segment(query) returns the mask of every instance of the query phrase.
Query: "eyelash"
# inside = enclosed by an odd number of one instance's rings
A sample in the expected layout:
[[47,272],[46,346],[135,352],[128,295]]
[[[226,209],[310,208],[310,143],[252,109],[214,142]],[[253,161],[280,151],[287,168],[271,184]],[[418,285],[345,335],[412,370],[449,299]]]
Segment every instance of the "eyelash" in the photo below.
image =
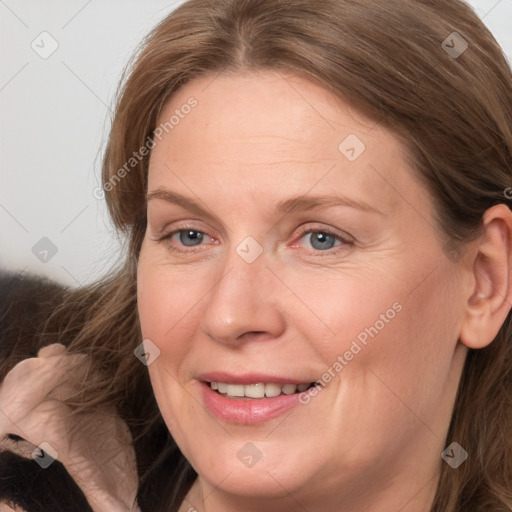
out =
[[[345,238],[331,230],[326,228],[318,229],[313,229],[310,225],[306,225],[299,228],[299,233],[296,238],[298,241],[308,234],[317,233],[322,233],[333,237],[342,243],[324,251],[311,249],[307,251],[316,256],[331,256],[336,254],[342,250],[354,245],[354,241]],[[185,225],[153,240],[159,243],[169,241],[166,245],[171,250],[183,254],[194,252],[197,252],[197,248],[204,244],[200,244],[186,249],[178,248],[170,243],[170,239],[175,235],[183,231],[194,231],[202,234],[211,239],[206,233],[192,225]]]

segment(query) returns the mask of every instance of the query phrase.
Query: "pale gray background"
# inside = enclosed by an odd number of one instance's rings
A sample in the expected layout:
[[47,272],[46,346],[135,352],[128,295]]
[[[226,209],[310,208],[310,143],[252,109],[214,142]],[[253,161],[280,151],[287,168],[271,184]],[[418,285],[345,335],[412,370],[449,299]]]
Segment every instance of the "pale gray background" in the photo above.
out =
[[[108,130],[111,104],[122,69],[145,33],[181,1],[135,0],[0,0],[0,105],[1,127],[0,140],[1,162],[0,201],[0,268],[31,271],[47,275],[69,284],[84,284],[99,276],[119,257],[119,246],[108,220],[104,203],[93,196],[93,190],[99,185],[101,152]],[[494,34],[512,63],[512,0],[471,0],[471,4]],[[40,261],[33,253],[33,247],[43,237],[49,238],[58,250],[47,262]],[[33,41],[48,50],[53,42],[48,37],[41,43],[41,32],[48,32],[58,44],[58,49],[45,60],[30,47]]]

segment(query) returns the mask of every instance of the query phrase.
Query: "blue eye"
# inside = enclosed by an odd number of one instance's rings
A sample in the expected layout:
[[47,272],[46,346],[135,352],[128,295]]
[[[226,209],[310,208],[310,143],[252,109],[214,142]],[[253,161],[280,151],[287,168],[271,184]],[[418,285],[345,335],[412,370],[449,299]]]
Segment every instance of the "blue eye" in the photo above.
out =
[[166,246],[171,250],[180,253],[197,252],[195,248],[203,245],[207,245],[208,242],[215,243],[214,239],[213,239],[203,232],[191,227],[183,227],[183,228],[175,230],[156,239],[157,242],[165,242]]
[[[307,249],[310,255],[319,255],[322,253],[327,256],[336,253],[340,250],[345,250],[354,245],[353,239],[348,238],[346,239],[342,236],[325,229],[311,229],[311,225],[302,227],[299,237],[299,244],[305,249]],[[196,253],[201,250],[207,250],[209,244],[218,245],[218,242],[204,232],[190,227],[184,227],[175,230],[155,240],[159,242],[166,241],[166,245],[169,249],[178,253]]]
[[204,238],[204,234],[202,232],[194,230],[180,230],[173,234],[179,234],[179,240],[181,244],[188,247],[200,245]]
[[319,232],[311,232],[307,233],[309,242],[312,247],[316,250],[322,251],[331,249],[337,245],[336,243],[339,238],[327,232],[317,231]]

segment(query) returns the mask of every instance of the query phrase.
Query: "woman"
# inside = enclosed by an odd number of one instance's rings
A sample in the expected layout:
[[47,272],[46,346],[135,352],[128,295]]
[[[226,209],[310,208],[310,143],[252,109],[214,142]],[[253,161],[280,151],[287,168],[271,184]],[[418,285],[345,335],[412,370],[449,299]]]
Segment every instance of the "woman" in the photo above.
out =
[[[69,385],[60,401],[88,421],[97,406],[115,425],[120,416],[129,425],[137,461],[138,490],[135,498],[131,449],[124,432],[110,436],[125,476],[97,494],[83,477],[79,485],[95,510],[107,510],[238,511],[504,511],[512,508],[512,390],[510,322],[512,216],[505,193],[512,179],[512,74],[500,47],[470,8],[460,1],[197,1],[182,4],[147,37],[122,87],[104,160],[102,187],[113,223],[126,237],[126,259],[120,268],[91,288],[71,292],[55,315],[61,326],[56,340],[70,348],[51,357],[87,357],[78,362],[91,378]],[[68,447],[64,463],[76,480],[82,477],[73,461],[99,452],[92,437],[89,446]]]

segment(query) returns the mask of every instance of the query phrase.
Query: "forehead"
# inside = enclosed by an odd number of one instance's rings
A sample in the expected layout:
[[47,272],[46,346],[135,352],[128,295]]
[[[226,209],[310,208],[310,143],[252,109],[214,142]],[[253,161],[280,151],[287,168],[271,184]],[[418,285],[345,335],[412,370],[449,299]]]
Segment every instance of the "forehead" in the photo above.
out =
[[313,82],[288,74],[265,71],[257,72],[206,76],[186,84],[165,104],[158,120],[158,126],[168,126],[152,151],[149,176],[149,190],[165,186],[186,190],[176,177],[194,185],[197,191],[207,193],[207,189],[215,188],[215,193],[229,194],[230,186],[237,193],[236,184],[266,190],[269,196],[283,197],[283,190],[303,194],[315,187],[315,192],[344,193],[378,205],[380,209],[389,212],[405,207],[403,198],[417,195],[417,201],[424,201],[426,195],[407,164],[403,147],[391,132]]

